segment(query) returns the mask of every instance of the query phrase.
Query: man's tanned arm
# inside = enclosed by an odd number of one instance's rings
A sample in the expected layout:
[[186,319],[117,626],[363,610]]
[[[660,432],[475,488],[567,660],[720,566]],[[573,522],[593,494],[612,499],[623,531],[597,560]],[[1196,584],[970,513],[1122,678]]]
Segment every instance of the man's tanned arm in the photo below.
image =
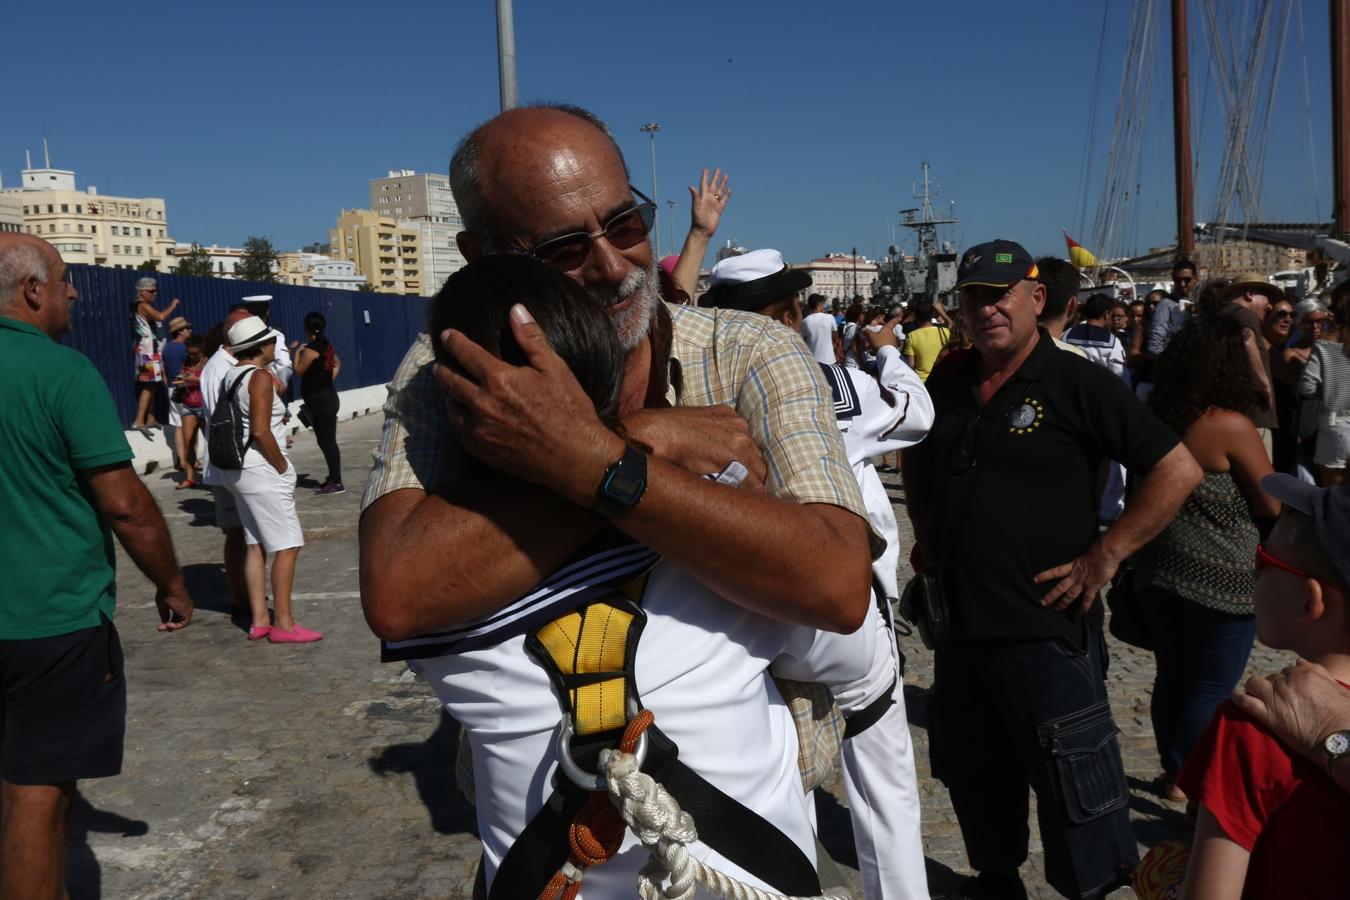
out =
[[[589,511],[605,468],[622,454],[624,443],[599,422],[588,399],[531,322],[530,333],[516,334],[523,347],[532,342],[547,357],[544,368],[507,366],[460,337],[476,351],[479,384],[458,376],[459,387],[483,402],[468,415],[460,397],[452,420],[468,451],[523,482],[519,497],[486,490],[477,505],[466,488],[456,488],[448,502],[410,490],[391,493],[369,505],[362,523],[362,584],[367,617],[377,634],[393,639],[453,626],[499,608],[552,571],[600,525],[601,519]],[[658,446],[649,463],[649,488],[641,504],[613,524],[682,566],[731,601],[782,620],[847,631],[857,627],[867,610],[870,560],[866,520],[845,509],[822,503],[805,504],[714,484],[700,476],[738,459],[760,472],[759,451],[744,433],[746,426],[727,408],[663,411],[663,420],[679,419],[697,451],[680,453]],[[628,427],[629,436],[642,440],[658,428]],[[720,457],[707,448],[738,448]],[[456,377],[444,371],[437,377],[454,384]]]
[[1058,582],[1042,599],[1042,604],[1062,611],[1075,604],[1078,612],[1085,613],[1095,601],[1098,591],[1110,581],[1123,561],[1158,535],[1172,521],[1190,493],[1203,478],[1203,471],[1183,443],[1179,443],[1147,472],[1140,489],[1114,524],[1092,544],[1084,554],[1071,562],[1040,573],[1034,578],[1037,585],[1059,578]]
[[395,490],[371,503],[360,519],[360,584],[364,614],[373,633],[386,640],[401,640],[449,628],[494,611],[540,582],[600,530],[600,518],[565,501],[550,491],[494,473],[456,489],[454,499],[416,489]]
[[105,519],[135,565],[156,587],[156,604],[161,618],[160,631],[180,630],[191,622],[194,606],[185,586],[181,570],[176,562],[172,540],[162,513],[149,491],[127,462],[83,470],[99,512]]

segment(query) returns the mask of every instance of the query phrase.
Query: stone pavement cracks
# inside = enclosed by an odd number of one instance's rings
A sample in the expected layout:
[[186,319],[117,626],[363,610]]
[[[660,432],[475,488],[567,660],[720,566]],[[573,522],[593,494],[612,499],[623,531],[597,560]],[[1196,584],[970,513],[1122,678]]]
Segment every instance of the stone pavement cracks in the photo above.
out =
[[[151,587],[118,548],[118,626],[125,651],[129,707],[124,769],[120,777],[83,782],[71,843],[72,898],[469,898],[478,853],[473,811],[454,787],[455,724],[442,716],[430,690],[399,665],[379,663],[377,643],[363,622],[358,595],[356,535],[360,494],[382,421],[374,414],[339,425],[348,493],[321,497],[313,494],[324,467],[311,435],[302,431],[291,454],[301,476],[296,500],[307,542],[298,560],[295,601],[297,620],[326,634],[320,643],[300,647],[250,643],[228,616],[210,493],[200,490],[175,491],[173,478],[156,472],[145,478],[165,513],[198,610],[192,626],[178,634],[158,634]],[[1110,687],[1132,789],[1131,808],[1137,837],[1144,845],[1178,832],[1182,809],[1151,794],[1146,783],[1157,773],[1147,710],[1153,663],[1148,655],[1113,642]],[[906,689],[918,761],[930,882],[936,894],[968,871],[960,836],[944,787],[929,777],[923,705],[932,677],[932,656],[909,638]],[[836,781],[817,801],[822,841],[857,888],[844,792]],[[1033,850],[1023,873],[1033,896],[1056,896],[1044,885],[1033,817]],[[1253,668],[1267,671],[1285,664],[1284,656],[1257,647]],[[897,502],[903,495],[895,475],[882,475]]]

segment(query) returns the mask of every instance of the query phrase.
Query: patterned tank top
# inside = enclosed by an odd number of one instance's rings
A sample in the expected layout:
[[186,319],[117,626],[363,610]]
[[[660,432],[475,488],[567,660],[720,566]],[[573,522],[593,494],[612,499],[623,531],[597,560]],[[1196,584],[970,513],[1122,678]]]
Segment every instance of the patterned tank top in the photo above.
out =
[[1208,472],[1187,499],[1171,524],[1139,554],[1138,569],[1142,584],[1160,587],[1203,606],[1230,614],[1243,615],[1253,614],[1254,561],[1259,535],[1242,492],[1231,472]]

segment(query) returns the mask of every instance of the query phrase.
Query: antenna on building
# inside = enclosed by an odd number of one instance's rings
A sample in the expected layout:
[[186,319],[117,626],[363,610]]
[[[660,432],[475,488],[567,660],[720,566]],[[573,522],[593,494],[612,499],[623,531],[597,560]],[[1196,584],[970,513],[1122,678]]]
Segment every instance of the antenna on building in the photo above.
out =
[[49,169],[52,167],[51,163],[47,137],[44,134],[43,143],[45,163],[45,168]]
[[31,151],[26,148],[25,152],[26,160],[26,168],[30,170],[32,169],[31,155]]

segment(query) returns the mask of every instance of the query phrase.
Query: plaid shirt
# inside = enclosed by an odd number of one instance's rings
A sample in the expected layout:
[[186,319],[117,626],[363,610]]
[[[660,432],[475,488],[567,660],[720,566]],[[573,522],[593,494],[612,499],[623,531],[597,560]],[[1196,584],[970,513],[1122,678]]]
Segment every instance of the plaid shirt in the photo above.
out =
[[[866,511],[834,418],[831,395],[818,366],[796,334],[762,316],[740,312],[667,305],[673,323],[668,400],[673,404],[695,406],[720,404],[730,406],[749,424],[754,440],[764,451],[767,465],[766,490],[801,503],[825,503],[845,508],[866,520]],[[463,468],[463,454],[450,436],[443,394],[431,374],[434,358],[429,337],[423,333],[409,349],[388,387],[383,436],[362,501],[363,509],[386,493],[405,488],[429,490],[455,483]],[[873,536],[874,554],[879,539]]]

